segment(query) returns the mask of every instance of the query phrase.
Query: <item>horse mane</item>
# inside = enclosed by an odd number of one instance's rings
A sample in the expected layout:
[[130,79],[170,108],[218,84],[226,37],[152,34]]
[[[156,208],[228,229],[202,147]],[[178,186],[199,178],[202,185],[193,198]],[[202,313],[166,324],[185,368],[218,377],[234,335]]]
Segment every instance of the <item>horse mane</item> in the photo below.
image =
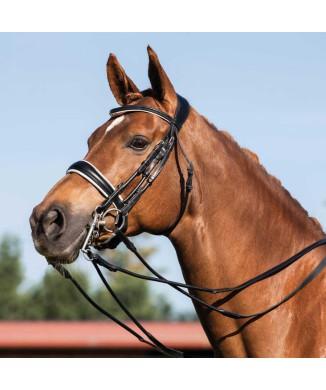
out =
[[256,165],[263,173],[267,177],[274,183],[285,196],[288,200],[292,202],[310,221],[314,226],[316,228],[324,232],[322,227],[318,219],[314,217],[310,217],[308,213],[296,199],[292,197],[289,191],[285,188],[283,186],[280,180],[274,176],[268,173],[264,166],[260,162],[259,157],[255,153],[250,150],[246,148],[241,147],[235,140],[231,134],[224,130],[220,130],[204,116],[201,116],[206,123],[212,128],[224,137],[227,141],[232,143],[239,151],[239,152],[243,154],[249,159],[256,164]]

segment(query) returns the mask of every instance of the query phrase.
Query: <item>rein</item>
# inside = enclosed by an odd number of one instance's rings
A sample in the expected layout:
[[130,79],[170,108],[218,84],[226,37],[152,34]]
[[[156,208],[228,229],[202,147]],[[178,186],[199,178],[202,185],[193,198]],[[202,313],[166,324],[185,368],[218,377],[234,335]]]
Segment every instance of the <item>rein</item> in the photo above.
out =
[[[79,161],[73,164],[68,168],[67,173],[77,173],[92,184],[105,198],[103,202],[95,208],[93,215],[93,221],[89,229],[81,250],[87,260],[91,261],[107,290],[123,311],[144,335],[147,339],[98,305],[83,289],[64,266],[60,264],[52,264],[55,269],[72,282],[85,298],[99,311],[122,327],[142,342],[152,347],[163,354],[170,357],[187,357],[183,352],[167,347],[146,330],[121,301],[101,272],[100,266],[112,272],[120,272],[144,280],[167,284],[194,301],[224,316],[235,319],[259,318],[277,308],[295,295],[317,276],[326,267],[326,256],[295,289],[280,301],[263,311],[251,314],[242,314],[228,311],[217,306],[211,305],[184,290],[186,288],[191,291],[201,291],[213,294],[241,292],[250,286],[279,273],[311,251],[318,247],[326,244],[326,237],[310,245],[280,264],[251,279],[237,286],[222,288],[208,288],[172,281],[165,278],[152,268],[140,254],[135,246],[125,234],[128,227],[128,214],[139,200],[145,191],[151,186],[163,169],[175,145],[177,142],[188,165],[188,175],[182,200],[178,218],[170,227],[169,232],[175,228],[183,216],[192,187],[193,165],[187,156],[179,139],[178,134],[189,114],[190,106],[186,99],[178,95],[178,103],[174,119],[162,111],[151,107],[136,105],[123,106],[110,111],[111,118],[131,112],[145,112],[159,117],[171,125],[168,132],[136,170],[126,181],[120,184],[115,188],[110,182],[97,168],[87,161]],[[154,276],[153,277],[136,273],[110,263],[91,250],[91,246],[99,250],[115,248],[121,241],[129,249]],[[135,179],[140,177],[139,182],[124,200],[121,194]],[[103,244],[95,245],[102,231],[113,233]],[[115,216],[115,227],[111,230],[107,228],[105,220],[109,216]]]

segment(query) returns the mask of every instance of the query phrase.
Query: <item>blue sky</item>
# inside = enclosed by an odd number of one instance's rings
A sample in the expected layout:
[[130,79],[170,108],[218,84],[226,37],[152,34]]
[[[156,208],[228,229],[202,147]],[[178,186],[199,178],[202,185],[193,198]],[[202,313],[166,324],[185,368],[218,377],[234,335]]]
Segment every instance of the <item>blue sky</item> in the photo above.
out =
[[[105,65],[110,52],[115,53],[128,74],[141,89],[148,87],[146,45],[150,44],[156,51],[177,91],[188,99],[193,106],[219,128],[229,131],[241,145],[255,151],[268,171],[278,177],[295,198],[326,227],[326,183],[325,179],[326,111],[326,34],[282,33],[86,33],[44,33],[12,34],[0,33],[0,86],[1,149],[0,158],[0,232],[17,232],[22,239],[27,284],[37,280],[47,269],[46,261],[33,250],[28,219],[34,205],[38,204],[54,183],[60,179],[69,165],[85,155],[87,138],[95,128],[107,120],[109,109],[116,106],[107,83]],[[152,264],[164,269],[165,276],[176,279],[182,278],[172,245],[164,238],[152,238],[160,248]],[[192,307],[184,299],[163,288],[170,296],[176,310]]]

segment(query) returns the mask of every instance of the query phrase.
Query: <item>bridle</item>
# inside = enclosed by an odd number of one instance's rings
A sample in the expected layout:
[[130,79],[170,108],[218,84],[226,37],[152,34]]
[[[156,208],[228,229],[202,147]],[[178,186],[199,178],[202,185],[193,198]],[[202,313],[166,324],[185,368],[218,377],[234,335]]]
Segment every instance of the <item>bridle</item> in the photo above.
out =
[[[188,196],[192,187],[193,165],[187,156],[178,137],[178,133],[181,129],[189,114],[190,108],[188,101],[181,96],[177,95],[178,102],[175,117],[173,118],[162,111],[154,108],[140,105],[128,105],[110,110],[111,117],[115,118],[123,114],[138,112],[143,112],[158,116],[165,121],[170,124],[170,128],[160,142],[156,145],[152,151],[133,174],[124,182],[120,184],[115,188],[111,183],[94,165],[89,162],[84,160],[76,162],[68,168],[67,173],[77,173],[92,184],[105,198],[103,202],[95,208],[93,215],[93,222],[89,228],[88,233],[81,250],[87,258],[89,255],[89,246],[92,242],[96,242],[102,230],[112,234],[105,242],[100,245],[95,245],[95,249],[114,249],[122,240],[115,231],[126,232],[128,225],[128,214],[145,192],[157,178],[166,164],[176,141],[179,143],[182,152],[188,164],[188,177],[186,185],[186,193],[182,200],[182,206],[178,219],[170,228],[171,231],[177,224],[181,218],[187,204]],[[115,229],[107,229],[105,225],[105,218],[115,213]],[[138,177],[142,178],[124,200],[121,195]]]
[[[108,291],[121,308],[147,338],[147,339],[98,305],[84,290],[63,265],[59,264],[52,264],[63,276],[71,281],[88,301],[98,310],[143,342],[170,357],[186,357],[183,352],[167,347],[150,334],[126,307],[116,294],[100,270],[100,266],[105,268],[112,272],[121,272],[134,277],[150,281],[167,284],[181,293],[209,309],[229,318],[240,319],[258,318],[274,310],[295,295],[319,274],[326,267],[326,256],[293,291],[280,301],[267,309],[257,313],[249,314],[242,314],[231,312],[209,304],[197,297],[184,290],[201,291],[213,294],[228,293],[231,299],[232,294],[243,291],[250,286],[279,273],[314,249],[322,245],[326,245],[326,238],[320,240],[305,248],[287,260],[257,276],[235,287],[219,288],[212,289],[168,280],[151,267],[140,254],[134,245],[125,234],[128,227],[128,215],[144,193],[152,184],[164,168],[173,149],[177,143],[188,165],[187,170],[188,174],[179,214],[175,222],[170,226],[169,232],[175,228],[184,214],[190,193],[192,189],[193,165],[189,159],[180,141],[178,134],[189,115],[190,107],[186,99],[177,95],[178,103],[174,118],[159,110],[151,107],[139,105],[128,105],[110,110],[111,117],[115,118],[120,115],[136,112],[143,112],[155,115],[170,124],[169,129],[163,138],[153,149],[135,172],[124,182],[120,184],[115,188],[105,176],[93,165],[89,162],[84,160],[76,162],[68,168],[67,173],[76,173],[92,184],[101,194],[106,199],[94,209],[93,222],[88,228],[87,235],[83,244],[81,250],[87,260],[91,261]],[[104,260],[99,254],[92,252],[91,246],[99,250],[115,248],[122,241],[155,277],[135,273]],[[125,199],[122,198],[122,192],[137,178],[141,178]],[[113,233],[104,243],[96,244],[102,232],[108,232]],[[114,216],[114,226],[111,230],[107,228],[105,220],[106,216]]]

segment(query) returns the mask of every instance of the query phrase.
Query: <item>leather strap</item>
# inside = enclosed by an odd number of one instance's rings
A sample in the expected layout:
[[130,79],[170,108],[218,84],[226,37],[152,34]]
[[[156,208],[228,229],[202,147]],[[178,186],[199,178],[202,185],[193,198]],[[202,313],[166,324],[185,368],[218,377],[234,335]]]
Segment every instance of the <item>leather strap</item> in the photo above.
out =
[[[66,173],[68,174],[72,173],[76,173],[85,179],[89,182],[106,198],[110,197],[110,196],[115,190],[115,188],[109,181],[94,165],[87,161],[83,160],[76,162],[69,167]],[[117,236],[111,236],[105,243],[107,248],[113,249],[117,247],[121,241]],[[117,195],[113,200],[113,204],[115,208],[121,209],[124,204],[121,195]],[[120,219],[120,223],[122,231],[126,231],[128,223],[128,216],[126,215]]]
[[[89,162],[85,160],[81,160],[74,163],[69,167],[66,173],[76,173],[81,176],[93,185],[101,194],[103,196],[107,198],[115,191],[115,188],[109,181],[94,165]],[[119,207],[123,207],[123,201],[121,196],[117,196],[114,201],[115,205]]]
[[279,265],[270,269],[262,274],[235,287],[211,289],[180,283],[168,280],[152,268],[140,254],[132,242],[120,231],[116,228],[115,232],[130,251],[134,253],[141,262],[156,278],[154,278],[132,272],[110,263],[97,254],[91,254],[92,261],[113,272],[122,272],[134,277],[156,282],[165,283],[184,295],[211,310],[217,312],[223,316],[235,319],[240,319],[257,318],[272,311],[287,301],[295,295],[323,271],[326,265],[326,257],[324,257],[308,276],[302,280],[297,287],[280,301],[266,309],[259,312],[248,314],[242,314],[228,311],[213,305],[209,304],[179,287],[187,287],[188,289],[205,291],[213,294],[225,292],[242,291],[251,285],[274,275],[292,264],[303,256],[319,246],[326,244],[326,239],[322,239],[307,247]]
[[110,116],[113,117],[117,116],[121,114],[129,113],[134,112],[144,112],[152,114],[157,116],[169,123],[171,124],[175,124],[176,123],[174,119],[167,114],[162,111],[159,110],[151,107],[139,105],[127,105],[113,109],[110,110]]
[[187,100],[181,96],[177,94],[178,99],[178,103],[175,115],[175,125],[178,129],[180,131],[184,123],[188,117],[190,112],[190,106]]
[[140,105],[127,105],[116,108],[110,110],[110,116],[113,117],[126,113],[137,112],[144,112],[152,114],[157,116],[174,126],[180,131],[189,114],[190,110],[190,106],[187,100],[181,96],[177,94],[178,102],[174,119],[170,116],[162,111],[151,107]]

